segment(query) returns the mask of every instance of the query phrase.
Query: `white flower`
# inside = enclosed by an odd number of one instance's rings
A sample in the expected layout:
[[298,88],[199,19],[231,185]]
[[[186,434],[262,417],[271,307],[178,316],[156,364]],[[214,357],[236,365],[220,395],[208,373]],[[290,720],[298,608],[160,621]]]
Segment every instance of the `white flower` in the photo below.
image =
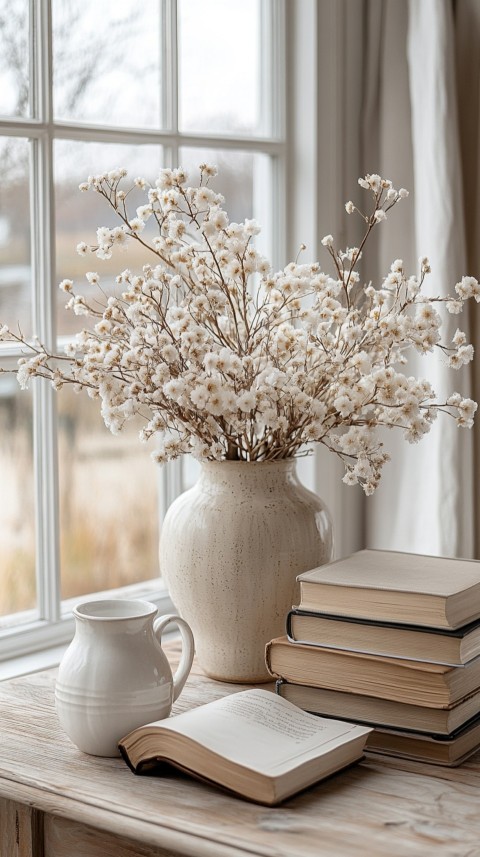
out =
[[449,313],[454,314],[458,314],[462,311],[463,307],[463,302],[460,300],[448,300],[446,303],[446,308]]
[[355,211],[355,207],[352,201],[348,201],[345,205],[345,209],[348,214],[350,214],[354,212]]
[[190,392],[190,397],[192,402],[195,406],[201,410],[204,409],[208,400],[209,396],[208,390],[203,385],[199,385]]
[[219,392],[213,392],[208,398],[205,407],[208,412],[214,416],[218,416],[224,414],[225,408],[225,404],[222,392],[218,391]]
[[76,249],[77,253],[82,256],[87,254],[87,253],[89,249],[86,243],[85,242],[81,242],[77,244]]
[[329,246],[333,245],[333,237],[330,233],[322,238],[321,242],[323,246]]
[[475,298],[476,302],[480,302],[480,286],[476,278],[469,276],[464,276],[460,282],[456,284],[455,289],[460,298],[463,300],[473,297]]
[[380,189],[382,184],[382,180],[380,176],[376,174],[372,174],[365,177],[369,187],[375,192],[378,192]]
[[245,220],[245,230],[247,235],[258,235],[261,231],[261,227],[255,219]]
[[383,209],[378,209],[374,214],[374,220],[378,222],[383,221],[387,219],[387,215]]
[[202,173],[208,177],[213,177],[217,175],[218,171],[217,167],[215,165],[211,165],[206,163],[202,163],[199,168],[201,173]]
[[73,310],[76,315],[89,315],[89,311],[84,298],[82,295],[77,295],[73,300]]
[[457,329],[453,337],[452,338],[452,342],[456,345],[464,345],[466,342],[466,334],[458,329]]
[[145,226],[144,220],[139,217],[136,217],[129,221],[129,226],[132,232],[137,233],[137,234],[142,232]]
[[181,398],[185,391],[185,383],[183,379],[177,378],[164,384],[163,390],[165,394],[170,398],[176,401]]
[[73,281],[69,279],[65,279],[61,281],[58,288],[67,293],[71,292],[73,287]]
[[246,391],[239,396],[237,404],[239,409],[243,412],[248,413],[254,409],[256,404],[256,397],[253,391]]
[[137,217],[142,221],[146,221],[153,213],[153,209],[151,205],[145,205],[137,207],[136,211]]

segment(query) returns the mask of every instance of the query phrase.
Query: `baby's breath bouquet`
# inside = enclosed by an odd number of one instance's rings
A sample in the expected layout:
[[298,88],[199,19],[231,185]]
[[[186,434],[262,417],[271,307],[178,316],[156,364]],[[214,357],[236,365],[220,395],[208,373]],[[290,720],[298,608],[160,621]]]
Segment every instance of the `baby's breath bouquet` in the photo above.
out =
[[[381,427],[399,429],[412,444],[428,432],[439,411],[454,417],[459,427],[471,427],[477,404],[456,393],[439,402],[429,382],[404,373],[409,349],[425,354],[436,349],[451,368],[457,368],[473,359],[473,348],[458,329],[449,345],[440,342],[441,319],[437,306],[443,303],[451,314],[460,312],[467,298],[480,299],[480,286],[473,277],[463,277],[451,298],[428,297],[421,291],[430,268],[427,258],[421,259],[418,274],[408,275],[400,258],[394,261],[380,286],[362,284],[357,268],[367,237],[407,193],[375,174],[358,181],[369,194],[371,205],[367,213],[348,201],[346,211],[361,216],[366,228],[360,246],[338,251],[330,234],[321,241],[331,258],[331,273],[324,273],[318,263],[302,264],[298,259],[276,273],[257,249],[255,239],[261,228],[254,220],[231,223],[223,207],[224,199],[209,185],[217,169],[201,163],[199,184],[191,187],[184,169],[163,169],[153,187],[140,177],[132,185],[145,191],[147,199],[131,216],[123,168],[89,178],[79,189],[100,194],[119,218],[117,226],[98,228],[96,246],[78,245],[77,252],[107,259],[134,240],[145,248],[145,263],[140,273],[125,269],[116,277],[117,293],[105,298],[98,273],[86,273],[90,284],[98,285],[98,299],[88,301],[67,278],[60,285],[74,314],[92,317],[91,328],[82,330],[62,355],[52,353],[36,340],[30,342],[3,326],[0,337],[23,343],[28,351],[19,362],[18,381],[25,388],[33,375],[48,378],[57,390],[67,383],[101,401],[102,418],[114,435],[137,414],[145,420],[140,439],[159,436],[155,458],[160,463],[188,452],[202,460],[273,461],[297,455],[319,442],[343,459],[346,484],[360,483],[368,495],[376,488],[387,456],[378,435]],[[155,223],[155,237],[147,238],[149,221]]]

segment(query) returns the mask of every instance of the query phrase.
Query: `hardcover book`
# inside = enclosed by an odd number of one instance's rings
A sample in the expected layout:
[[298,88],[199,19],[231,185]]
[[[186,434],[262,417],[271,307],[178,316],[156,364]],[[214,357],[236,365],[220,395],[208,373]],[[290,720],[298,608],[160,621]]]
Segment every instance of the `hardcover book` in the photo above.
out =
[[343,617],[293,608],[287,615],[287,635],[291,641],[368,654],[454,665],[464,664],[480,654],[480,619],[456,630],[429,628],[419,626]]
[[380,753],[427,763],[449,766],[456,766],[463,762],[479,748],[480,742],[480,716],[456,733],[450,736],[422,735],[413,733],[401,732],[389,729],[375,729],[367,739],[367,751]]
[[168,763],[201,779],[211,782],[258,803],[273,805],[320,780],[359,760],[362,756],[366,739],[372,729],[343,721],[318,717],[304,712],[289,702],[266,690],[253,689],[235,693],[185,712],[135,729],[121,740],[118,747],[134,773],[155,769],[162,763]]
[[478,689],[480,685],[480,656],[463,666],[450,666],[432,663],[381,657],[294,643],[291,643],[286,636],[272,640],[266,647],[266,665],[273,677],[282,678],[290,682],[341,691],[347,689],[354,693],[434,708],[450,705]]
[[347,557],[300,574],[297,579],[300,583],[300,609],[350,617],[441,628],[458,628],[480,618],[480,561],[453,559],[379,550],[362,550]]
[[295,684],[279,679],[276,684],[276,693],[306,711],[315,714],[358,722],[374,727],[382,726],[386,727],[411,730],[422,733],[447,735],[452,733],[477,716],[480,710],[480,689],[447,707],[434,708],[372,697],[346,691],[338,691]]

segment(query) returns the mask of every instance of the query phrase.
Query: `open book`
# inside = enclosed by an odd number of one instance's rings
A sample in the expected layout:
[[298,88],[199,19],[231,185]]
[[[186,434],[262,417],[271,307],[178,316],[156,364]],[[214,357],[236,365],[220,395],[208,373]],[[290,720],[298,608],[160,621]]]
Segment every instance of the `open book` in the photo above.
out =
[[167,762],[202,779],[210,781],[256,802],[273,805],[361,758],[367,737],[372,730],[362,726],[307,714],[293,704],[266,690],[253,689],[235,693],[180,714],[136,728],[119,742],[121,754],[135,773],[152,768],[152,763]]

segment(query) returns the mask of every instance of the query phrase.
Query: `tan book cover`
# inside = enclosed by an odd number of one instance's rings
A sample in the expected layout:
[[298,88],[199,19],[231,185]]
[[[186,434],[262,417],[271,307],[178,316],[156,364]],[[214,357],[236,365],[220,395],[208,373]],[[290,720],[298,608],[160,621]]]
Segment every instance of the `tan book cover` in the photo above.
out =
[[388,700],[345,691],[339,691],[296,684],[279,679],[275,688],[278,694],[308,712],[315,714],[348,720],[370,726],[415,730],[420,733],[447,735],[457,730],[480,713],[480,689],[447,707],[435,708]]
[[480,617],[480,562],[472,560],[454,559],[380,550],[361,550],[347,557],[300,574],[297,579],[300,583],[300,609],[311,610],[338,615],[443,628],[457,628]]
[[448,766],[457,766],[480,748],[480,716],[475,721],[459,732],[454,738],[440,739],[434,736],[427,736],[419,734],[402,732],[388,729],[376,729],[368,736],[366,749],[371,752],[433,764]]
[[287,616],[287,636],[294,642],[363,653],[453,665],[461,665],[480,655],[480,620],[476,621],[456,630],[429,628],[415,625],[388,623],[379,621],[349,617],[343,617],[311,611],[292,609]]
[[272,676],[294,683],[355,693],[435,708],[449,705],[479,688],[480,684],[480,656],[465,665],[453,667],[434,663],[383,657],[293,643],[285,636],[273,640],[266,646],[266,665]]

